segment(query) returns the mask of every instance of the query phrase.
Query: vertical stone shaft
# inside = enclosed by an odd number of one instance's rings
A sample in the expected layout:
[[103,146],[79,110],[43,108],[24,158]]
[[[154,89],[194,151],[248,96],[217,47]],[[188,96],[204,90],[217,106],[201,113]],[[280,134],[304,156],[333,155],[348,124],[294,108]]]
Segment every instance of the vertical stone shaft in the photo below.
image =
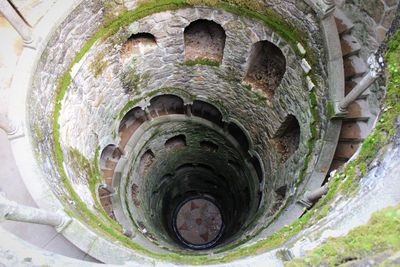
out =
[[3,1],[0,1],[0,11],[9,22],[19,34],[22,38],[25,44],[29,44],[33,41],[32,37],[32,33],[31,29],[20,16],[16,11],[9,1],[5,0],[1,0]]

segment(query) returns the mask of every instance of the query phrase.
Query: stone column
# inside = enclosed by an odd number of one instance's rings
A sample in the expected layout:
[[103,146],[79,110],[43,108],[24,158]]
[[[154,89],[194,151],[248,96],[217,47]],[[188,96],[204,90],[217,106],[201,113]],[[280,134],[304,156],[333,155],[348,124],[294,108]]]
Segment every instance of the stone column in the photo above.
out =
[[346,111],[349,105],[353,102],[365,91],[370,87],[372,83],[374,83],[377,78],[383,73],[384,65],[383,57],[375,54],[374,54],[369,57],[368,62],[370,70],[357,85],[338,105],[338,113],[342,113]]
[[185,106],[185,112],[187,116],[191,117],[192,115],[192,104],[188,104],[186,105]]
[[9,200],[5,197],[4,193],[0,193],[0,220],[7,220],[40,224],[54,226],[58,232],[62,231],[71,221],[71,218],[63,214],[45,211],[40,209],[22,205],[20,205],[13,201]]
[[147,120],[150,121],[153,119],[147,107],[143,109],[144,112]]
[[311,192],[308,192],[306,195],[306,201],[310,203],[315,203],[317,201],[324,195],[328,192],[328,187],[326,183],[325,185]]
[[307,192],[299,202],[305,206],[307,208],[311,208],[313,204],[317,202],[320,198],[328,192],[328,188],[329,189],[327,184],[325,184],[325,185],[310,192]]
[[19,34],[22,38],[24,43],[27,45],[32,43],[33,41],[32,34],[32,30],[20,16],[13,7],[8,0],[1,0],[0,3],[0,11],[9,22]]

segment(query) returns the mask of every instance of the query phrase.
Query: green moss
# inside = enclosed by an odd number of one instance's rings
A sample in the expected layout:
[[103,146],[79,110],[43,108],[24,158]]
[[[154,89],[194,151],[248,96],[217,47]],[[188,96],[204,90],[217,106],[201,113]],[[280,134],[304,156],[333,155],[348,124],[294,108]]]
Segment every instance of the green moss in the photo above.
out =
[[68,157],[71,162],[71,166],[75,167],[75,170],[76,174],[83,172],[89,175],[90,176],[91,175],[93,171],[93,167],[89,160],[84,156],[80,153],[80,151],[74,148],[69,148],[68,151]]
[[108,61],[103,58],[110,52],[111,48],[109,47],[107,47],[107,48],[103,50],[95,56],[92,62],[89,67],[90,69],[93,73],[96,78],[101,74],[102,74],[103,70],[108,66]]
[[44,140],[43,138],[43,134],[39,125],[36,125],[34,126],[38,142],[42,142]]
[[285,266],[335,266],[344,263],[350,259],[362,259],[388,250],[395,251],[400,251],[400,205],[398,206],[385,209],[378,212],[374,213],[368,224],[360,226],[352,230],[345,236],[337,238],[330,238],[317,248],[307,253],[307,257],[294,260],[285,264]]
[[184,62],[184,65],[190,66],[199,65],[205,65],[210,66],[219,67],[220,63],[219,61],[206,58],[199,58],[192,60],[188,60]]
[[141,81],[140,75],[137,74],[135,70],[131,69],[122,73],[121,78],[122,85],[125,91],[125,93],[139,93],[139,87],[140,79]]
[[246,84],[242,84],[243,88],[246,90],[242,91],[249,96],[257,105],[264,106],[267,100],[267,97],[263,94],[261,90],[255,89],[252,88],[251,85]]
[[335,113],[334,104],[332,101],[328,100],[326,103],[325,108],[326,115],[328,119],[332,119],[330,118],[334,117]]

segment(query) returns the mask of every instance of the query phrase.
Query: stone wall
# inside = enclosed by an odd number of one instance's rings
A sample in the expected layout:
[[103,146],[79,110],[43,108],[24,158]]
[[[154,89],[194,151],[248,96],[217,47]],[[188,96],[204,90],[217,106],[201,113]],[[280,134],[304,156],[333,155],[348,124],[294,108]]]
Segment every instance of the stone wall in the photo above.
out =
[[[65,71],[85,42],[96,30],[101,23],[102,15],[101,6],[94,2],[87,1],[78,6],[66,19],[60,26],[58,30],[54,33],[43,53],[40,61],[37,67],[33,82],[31,91],[29,92],[27,105],[32,138],[37,149],[36,153],[41,166],[50,186],[58,196],[65,194],[65,189],[60,177],[55,159],[53,157],[52,121],[56,88],[58,79]],[[88,194],[88,188],[83,186],[79,186],[80,195],[84,196]],[[88,182],[84,179],[86,181],[76,181],[77,184],[84,184]],[[90,203],[92,203],[91,198],[84,198]]]
[[[287,162],[290,172],[278,174],[283,182],[293,182],[282,177],[296,177],[295,173],[303,163],[299,161],[307,151],[306,143],[311,135],[309,127],[311,119],[311,114],[308,99],[308,90],[304,87],[303,71],[300,65],[301,60],[287,43],[260,22],[236,16],[223,11],[206,8],[195,8],[155,14],[138,21],[119,31],[116,35],[105,42],[96,44],[80,63],[80,67],[74,75],[74,81],[64,98],[60,121],[61,142],[65,148],[72,147],[78,149],[86,158],[92,158],[100,140],[116,135],[119,113],[130,100],[141,98],[158,89],[164,89],[179,95],[188,95],[193,99],[204,99],[220,108],[224,113],[225,120],[239,121],[250,134],[254,148],[261,156],[268,169],[279,169],[279,156],[272,145],[267,141],[277,130],[287,115],[292,114],[297,117],[301,125],[301,143],[300,148],[293,158]],[[246,71],[252,44],[261,40],[268,40],[276,44],[284,52],[287,62],[286,74],[273,99],[269,100],[259,92],[250,89],[241,83]],[[186,66],[184,60],[184,28],[191,22],[201,18],[212,20],[220,24],[225,30],[227,36],[223,60],[220,67],[198,65],[194,66]],[[155,36],[158,45],[143,51],[133,52],[127,60],[123,60],[120,53],[123,42],[133,34],[147,32]],[[123,76],[134,77],[135,84],[130,84],[128,92],[124,84]],[[93,66],[103,61],[105,65],[98,76],[93,70]],[[118,144],[118,136],[113,141]]]
[[[61,146],[64,152],[64,167],[73,188],[89,207],[94,203],[88,186],[88,172],[84,166],[95,161],[96,151],[111,143],[117,144],[119,140],[117,134],[122,110],[126,104],[135,101],[144,109],[151,96],[162,91],[184,96],[188,102],[198,99],[206,100],[219,108],[224,113],[224,120],[238,122],[251,135],[251,149],[259,154],[268,177],[267,192],[284,185],[294,184],[304,164],[303,160],[308,150],[307,142],[311,137],[312,112],[309,103],[309,94],[298,52],[279,36],[259,21],[204,7],[198,7],[158,13],[122,28],[107,40],[98,41],[71,71],[72,81],[62,101],[59,121]],[[55,192],[60,196],[65,192],[57,170],[57,161],[53,158],[52,121],[57,80],[69,66],[76,53],[100,25],[103,12],[100,5],[84,2],[68,18],[54,35],[43,54],[38,66],[29,99],[30,122],[32,134],[45,175]],[[283,80],[272,99],[268,100],[262,93],[248,87],[241,82],[248,68],[248,60],[252,45],[259,40],[268,40],[280,48],[286,57],[287,65]],[[218,67],[203,65],[187,66],[184,61],[184,28],[197,19],[213,20],[224,28],[227,36],[222,64]],[[301,131],[299,150],[282,166],[275,148],[268,140],[280,127],[286,116],[292,114],[299,120]],[[127,57],[121,55],[121,49],[131,34],[149,32],[155,36],[158,45],[150,49],[140,49]],[[312,36],[318,33],[318,26],[310,12],[307,16],[295,8],[294,1],[286,8],[281,0],[275,7],[287,15],[290,9],[296,9],[290,19]],[[314,75],[318,84],[315,93],[320,96],[318,105],[322,111],[326,93],[323,56],[315,64],[320,71]],[[308,53],[322,54],[320,39],[316,38],[307,44],[311,49]],[[320,111],[321,121],[315,127],[322,133],[328,118]],[[76,158],[84,159],[78,166]],[[78,157],[70,157],[72,150]]]

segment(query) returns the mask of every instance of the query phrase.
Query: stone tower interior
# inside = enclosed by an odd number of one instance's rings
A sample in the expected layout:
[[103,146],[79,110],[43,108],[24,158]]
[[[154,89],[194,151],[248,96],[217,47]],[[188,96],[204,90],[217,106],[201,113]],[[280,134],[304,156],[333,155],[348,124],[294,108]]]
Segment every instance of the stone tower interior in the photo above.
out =
[[72,0],[0,0],[0,232],[0,266],[196,266],[400,266],[400,0]]

